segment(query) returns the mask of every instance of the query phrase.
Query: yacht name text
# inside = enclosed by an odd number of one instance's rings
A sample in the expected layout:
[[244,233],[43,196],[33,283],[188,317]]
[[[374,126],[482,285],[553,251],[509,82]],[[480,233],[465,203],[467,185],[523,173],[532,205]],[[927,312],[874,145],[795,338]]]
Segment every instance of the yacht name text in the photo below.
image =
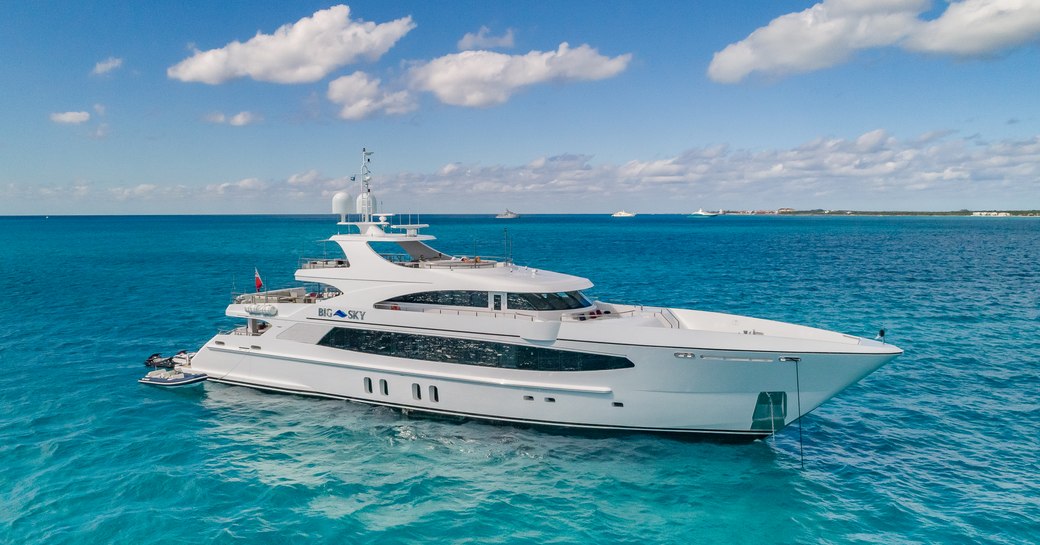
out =
[[318,307],[318,317],[335,318],[344,318],[348,320],[364,321],[366,312],[357,310],[349,310],[345,311],[336,309]]

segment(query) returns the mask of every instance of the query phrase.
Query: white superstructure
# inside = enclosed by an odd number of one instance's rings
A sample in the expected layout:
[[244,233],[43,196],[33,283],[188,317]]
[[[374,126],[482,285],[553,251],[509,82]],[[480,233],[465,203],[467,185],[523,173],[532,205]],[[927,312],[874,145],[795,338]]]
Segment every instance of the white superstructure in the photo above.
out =
[[[246,321],[242,327],[215,335],[191,360],[190,371],[206,373],[210,380],[265,389],[350,400],[444,415],[550,426],[677,433],[695,433],[748,438],[764,437],[787,425],[903,352],[898,348],[873,340],[780,322],[702,311],[591,302],[581,292],[593,285],[585,278],[517,265],[507,260],[443,254],[428,244],[435,238],[419,232],[423,224],[392,225],[376,212],[368,185],[369,152],[365,151],[357,221],[341,221],[351,232],[330,237],[345,253],[342,259],[305,259],[294,277],[319,288],[293,288],[238,296],[225,312]],[[338,214],[348,198],[340,196]]]

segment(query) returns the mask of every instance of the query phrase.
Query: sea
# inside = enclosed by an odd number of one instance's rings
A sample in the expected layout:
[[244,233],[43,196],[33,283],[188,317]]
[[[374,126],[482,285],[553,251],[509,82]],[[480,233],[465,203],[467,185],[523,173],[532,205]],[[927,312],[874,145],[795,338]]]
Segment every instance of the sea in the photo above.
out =
[[270,288],[289,286],[300,258],[339,255],[324,239],[339,229],[331,216],[242,216],[2,217],[0,230],[0,544],[309,543],[407,544],[902,543],[1040,543],[1040,218],[908,217],[792,217],[648,215],[617,219],[605,215],[526,215],[511,221],[485,216],[425,215],[406,219],[427,223],[444,253],[510,257],[520,264],[585,276],[596,284],[586,294],[604,301],[704,309],[799,323],[872,338],[882,329],[906,353],[771,438],[741,445],[649,435],[589,435],[475,422],[445,422],[356,403],[273,393],[209,383],[175,391],[140,385],[148,355],[196,349],[218,331],[238,324],[223,315],[232,293],[252,290],[255,270]]

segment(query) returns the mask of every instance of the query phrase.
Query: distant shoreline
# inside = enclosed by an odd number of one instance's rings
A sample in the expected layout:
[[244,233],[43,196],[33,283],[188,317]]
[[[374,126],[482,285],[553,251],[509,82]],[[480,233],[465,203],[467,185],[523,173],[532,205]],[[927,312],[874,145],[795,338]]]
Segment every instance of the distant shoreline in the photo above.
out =
[[[1040,210],[998,210],[976,211],[965,210],[949,211],[888,211],[832,210],[818,209],[808,210],[782,209],[778,210],[721,210],[719,216],[769,216],[774,217],[795,216],[804,217],[811,216],[832,217],[855,216],[923,216],[946,217],[1040,217]],[[252,216],[285,217],[298,216],[317,217],[330,215],[320,212],[280,213],[258,212],[239,212],[235,213],[117,214],[0,214],[0,219],[31,218],[98,218],[121,217],[133,218],[150,217],[170,218],[185,217],[243,217]],[[611,216],[606,212],[568,213],[549,213],[527,212],[527,216]],[[481,217],[494,216],[497,212],[462,213],[452,212],[440,212],[436,213],[423,213],[423,215],[440,216],[462,216]],[[689,216],[689,212],[644,212],[636,215],[643,216]]]
[[1040,216],[1040,210],[997,210],[975,211],[968,210],[946,211],[869,211],[847,210],[833,210],[815,209],[813,210],[792,210],[778,211],[774,214],[786,216],[792,215],[805,216],[952,216],[975,217],[1031,217]]

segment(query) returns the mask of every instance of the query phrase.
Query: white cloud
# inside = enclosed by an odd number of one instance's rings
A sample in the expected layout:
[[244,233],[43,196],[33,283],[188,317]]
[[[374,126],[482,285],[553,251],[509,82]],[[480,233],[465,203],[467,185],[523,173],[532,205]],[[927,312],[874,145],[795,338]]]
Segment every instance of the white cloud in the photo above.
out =
[[303,173],[295,174],[291,176],[287,179],[287,183],[291,186],[309,186],[321,180],[321,174],[316,170],[312,169]]
[[490,35],[490,29],[486,26],[482,26],[477,33],[467,33],[457,44],[458,49],[461,51],[486,48],[512,48],[514,45],[514,33],[513,29],[509,28],[503,36],[494,36]]
[[69,112],[50,113],[50,117],[51,121],[64,124],[80,124],[90,120],[90,113],[83,111],[71,111]]
[[97,63],[91,73],[94,75],[102,75],[113,71],[121,67],[123,63],[123,59],[115,57],[110,57],[107,59]]
[[118,200],[125,201],[125,200],[144,199],[151,198],[160,187],[154,184],[140,184],[132,187],[115,187],[109,189],[109,194]]
[[524,55],[510,55],[487,51],[466,51],[441,57],[411,69],[409,76],[414,87],[434,94],[444,103],[461,106],[484,107],[505,103],[517,90],[530,85],[551,81],[567,81],[598,80],[613,77],[625,70],[631,58],[631,53],[611,58],[599,54],[597,50],[587,45],[572,48],[566,43],[562,43],[557,50],[548,52],[532,51]]
[[234,182],[229,182],[218,184],[210,184],[205,187],[205,192],[212,194],[222,195],[229,194],[258,194],[267,188],[268,184],[257,178],[247,178]]
[[682,211],[685,202],[692,206],[750,209],[792,206],[803,208],[910,209],[958,209],[984,205],[1011,208],[1040,198],[1040,138],[979,144],[968,138],[953,139],[934,133],[903,141],[882,130],[874,130],[853,138],[820,138],[787,150],[732,150],[724,146],[697,147],[671,158],[637,159],[619,163],[594,163],[591,156],[570,154],[539,158],[521,166],[448,164],[429,174],[401,174],[379,181],[380,195],[414,195],[415,206],[458,212],[458,195],[466,195],[467,206],[494,210],[506,201],[533,211],[587,212],[627,206],[642,211]]
[[939,18],[925,23],[907,41],[906,45],[909,49],[937,53],[947,53],[965,56],[985,55],[1034,40],[1040,35],[1040,3],[1033,0],[966,0],[951,4]]
[[229,119],[228,123],[233,126],[244,126],[258,122],[261,118],[255,114],[247,111],[243,111],[236,114]]
[[108,123],[101,123],[90,132],[90,137],[98,140],[102,139],[107,138],[110,131]]
[[847,61],[859,50],[897,45],[909,50],[960,55],[986,55],[1036,39],[1040,34],[1040,3],[1028,0],[964,0],[951,3],[937,19],[927,22],[918,17],[931,5],[927,0],[825,0],[801,12],[786,14],[755,30],[745,39],[729,45],[714,55],[707,72],[712,80],[722,83],[736,83],[756,72],[773,75],[801,73],[827,68]]
[[257,123],[262,121],[262,117],[257,114],[247,111],[243,111],[229,117],[221,112],[213,112],[206,115],[203,119],[208,122],[216,124],[228,124],[234,126],[244,126]]
[[362,59],[377,60],[401,38],[416,26],[410,16],[380,24],[351,19],[349,6],[337,5],[281,27],[271,34],[258,34],[245,43],[234,41],[221,48],[204,51],[195,50],[194,55],[167,69],[169,78],[185,81],[219,84],[239,77],[249,77],[255,80],[282,83],[302,83],[318,81],[335,69]]
[[845,61],[857,50],[893,44],[907,36],[918,22],[917,15],[927,8],[927,0],[893,0],[873,2],[866,1],[826,0],[801,12],[783,15],[751,33],[746,39],[730,45],[715,54],[708,70],[709,78],[722,83],[736,83],[755,71],[771,74],[783,74],[807,72],[833,66]]
[[380,87],[381,80],[377,78],[371,78],[363,72],[358,71],[352,74],[335,79],[329,85],[327,95],[329,100],[342,106],[339,115],[342,119],[353,120],[360,120],[380,112],[393,115],[398,115],[412,111],[418,107],[408,91],[387,92]]
[[[443,212],[490,212],[506,206],[519,211],[579,213],[631,209],[641,212],[684,212],[700,207],[736,209],[821,208],[952,210],[963,208],[1027,208],[1040,199],[1040,137],[990,142],[938,132],[902,140],[881,129],[848,138],[819,138],[791,148],[766,150],[733,149],[719,145],[691,149],[674,156],[598,162],[589,154],[568,154],[540,157],[519,165],[449,163],[426,172],[383,173],[377,176],[374,191],[396,211]],[[154,182],[111,188],[79,182],[64,186],[0,185],[0,213],[25,213],[32,210],[52,212],[71,196],[103,209],[113,202],[146,201],[158,212],[177,212],[205,207],[211,211],[317,212],[326,210],[327,199],[336,191],[357,187],[346,177],[327,177],[312,168],[275,181],[251,178],[202,186],[166,185]],[[114,213],[140,210],[125,205],[110,209]],[[80,203],[65,212],[89,212]]]

